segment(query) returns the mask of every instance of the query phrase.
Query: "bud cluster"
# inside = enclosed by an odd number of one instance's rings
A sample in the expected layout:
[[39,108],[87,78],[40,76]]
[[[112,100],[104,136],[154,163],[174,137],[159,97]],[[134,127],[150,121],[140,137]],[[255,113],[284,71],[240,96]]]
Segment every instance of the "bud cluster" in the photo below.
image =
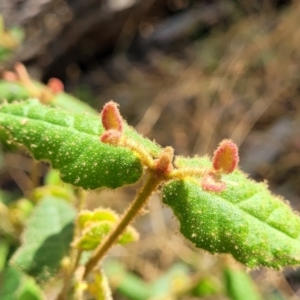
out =
[[124,136],[123,135],[124,124],[117,105],[113,100],[104,105],[101,115],[102,123],[105,130],[103,134],[100,137],[100,141],[107,144],[126,147],[136,152],[139,157],[145,166],[156,172],[157,175],[165,177],[169,179],[175,178],[179,179],[183,179],[189,176],[202,176],[201,185],[204,191],[222,192],[226,187],[226,183],[220,179],[222,179],[222,175],[232,173],[238,165],[239,159],[237,146],[230,140],[223,140],[214,153],[211,169],[207,171],[200,169],[180,169],[174,170],[173,164],[174,152],[173,148],[169,147],[164,148],[157,159],[155,159],[140,145]]

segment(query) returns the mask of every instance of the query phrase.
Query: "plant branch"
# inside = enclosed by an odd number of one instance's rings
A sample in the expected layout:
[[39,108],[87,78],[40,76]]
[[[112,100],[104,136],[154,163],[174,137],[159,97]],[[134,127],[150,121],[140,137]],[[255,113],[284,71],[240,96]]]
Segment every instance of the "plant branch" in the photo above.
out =
[[148,176],[147,180],[145,184],[140,191],[117,225],[109,234],[97,248],[94,253],[85,266],[85,271],[83,277],[84,280],[110,248],[117,240],[118,238],[139,212],[151,195],[157,188],[162,181],[164,180],[164,176],[159,176],[154,172],[150,172]]

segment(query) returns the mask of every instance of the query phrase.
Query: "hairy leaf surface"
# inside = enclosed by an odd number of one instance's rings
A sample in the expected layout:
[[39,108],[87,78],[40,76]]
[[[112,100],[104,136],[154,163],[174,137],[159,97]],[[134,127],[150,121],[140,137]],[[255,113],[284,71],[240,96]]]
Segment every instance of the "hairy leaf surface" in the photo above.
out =
[[[288,265],[300,265],[300,218],[293,212],[289,206],[280,199],[270,194],[265,184],[255,182],[248,179],[240,170],[223,177],[227,185],[225,191],[218,193],[203,191],[197,178],[188,178],[184,180],[173,180],[163,188],[163,202],[170,206],[179,220],[181,233],[198,247],[205,249],[212,253],[231,253],[239,261],[250,267],[263,266],[278,268]],[[206,158],[187,159],[179,158],[175,161],[178,167],[199,167],[210,168],[210,161]]]
[[[62,178],[65,182],[88,189],[93,189],[105,186],[111,188],[115,188],[127,184],[133,183],[139,179],[142,174],[143,170],[142,166],[137,156],[128,149],[104,144],[99,141],[99,136],[104,132],[99,117],[86,114],[72,113],[42,105],[37,100],[29,100],[23,102],[5,105],[0,108],[0,124],[4,130],[11,136],[11,141],[26,146],[36,159],[49,161],[55,169],[59,170]],[[140,136],[127,125],[124,133],[134,140],[140,143],[155,155],[161,150],[158,146]]]
[[62,259],[67,253],[73,236],[73,223],[76,215],[74,208],[63,200],[52,196],[46,196],[37,206],[28,220],[23,238],[23,242],[21,246],[13,257],[11,263],[27,273],[39,279],[45,279],[55,274],[59,267]]

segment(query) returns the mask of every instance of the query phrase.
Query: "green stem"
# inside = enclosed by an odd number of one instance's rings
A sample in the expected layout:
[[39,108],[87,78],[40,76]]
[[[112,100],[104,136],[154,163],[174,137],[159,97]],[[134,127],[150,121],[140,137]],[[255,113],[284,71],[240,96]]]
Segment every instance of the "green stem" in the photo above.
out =
[[89,274],[103,257],[106,253],[116,241],[130,223],[139,212],[151,195],[153,191],[155,191],[159,185],[164,179],[163,176],[158,176],[152,171],[149,175],[145,184],[140,191],[117,225],[97,248],[85,266],[85,271],[82,279],[86,279]]
[[81,252],[80,250],[75,253],[76,257],[74,257],[75,261],[74,262],[70,268],[65,276],[65,278],[61,292],[58,295],[56,299],[57,300],[63,300],[67,299],[67,296],[71,280],[71,277],[74,273],[76,269],[77,268],[81,257],[82,251]]

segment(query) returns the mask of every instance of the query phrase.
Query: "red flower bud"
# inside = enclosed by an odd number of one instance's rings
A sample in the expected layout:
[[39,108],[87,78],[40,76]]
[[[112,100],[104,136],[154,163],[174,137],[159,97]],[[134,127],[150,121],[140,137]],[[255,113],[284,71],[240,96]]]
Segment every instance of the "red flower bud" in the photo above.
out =
[[9,81],[14,82],[18,80],[18,78],[17,74],[13,73],[15,72],[8,71],[4,71],[2,77],[5,80]]
[[123,128],[123,121],[119,111],[118,106],[115,102],[111,101],[105,104],[101,114],[102,121],[103,127],[104,125],[105,130],[110,130],[112,129],[117,131],[122,132]]
[[234,170],[237,166],[239,161],[238,149],[236,145],[230,140],[223,140],[215,151],[214,153],[213,160],[213,167],[216,171],[220,171],[223,173],[228,174],[234,171]]
[[51,90],[54,94],[60,93],[60,92],[64,91],[64,86],[61,80],[60,80],[56,78],[50,78],[47,84],[47,85]]

